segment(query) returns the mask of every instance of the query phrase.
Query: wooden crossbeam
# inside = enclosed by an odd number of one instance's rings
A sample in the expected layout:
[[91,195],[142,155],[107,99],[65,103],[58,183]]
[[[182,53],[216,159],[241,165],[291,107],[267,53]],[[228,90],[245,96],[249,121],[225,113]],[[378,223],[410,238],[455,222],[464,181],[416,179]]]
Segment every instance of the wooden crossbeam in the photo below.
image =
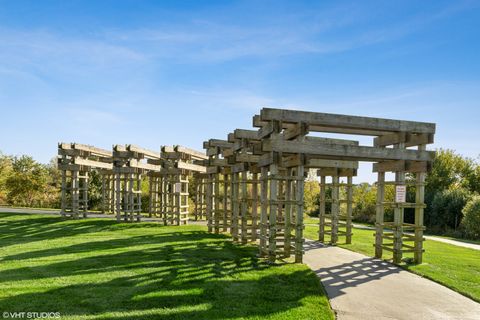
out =
[[177,161],[179,162],[175,163],[175,168],[191,171],[202,173],[206,173],[206,167],[182,161]]
[[155,152],[132,144],[128,144],[126,148],[128,152],[129,151],[139,153],[144,155],[147,157],[154,159],[159,159],[160,157],[160,152]]
[[133,168],[137,168],[154,171],[159,171],[161,168],[161,166],[148,163],[144,163],[136,159],[130,159],[128,165]]
[[258,135],[258,130],[250,130],[240,129],[236,129],[233,134],[235,139],[241,139],[256,140],[258,141],[259,140]]
[[189,148],[182,146],[178,145],[174,147],[174,151],[177,152],[183,153],[189,155],[193,158],[200,159],[208,159],[208,157],[205,153]]
[[379,136],[374,139],[374,146],[379,147],[383,147],[400,143],[405,143],[405,147],[409,147],[426,144],[430,144],[434,142],[434,135],[430,133],[412,134],[405,132],[400,132],[396,133]]
[[386,161],[373,164],[373,172],[402,172],[402,171],[414,173],[425,172],[429,171],[430,167],[429,162],[413,161],[398,160],[394,161]]
[[260,121],[270,121],[275,120],[284,123],[298,123],[303,122],[309,125],[309,131],[323,131],[315,126],[328,127],[336,131],[329,131],[334,132],[343,133],[341,129],[347,129],[354,130],[350,133],[363,134],[367,131],[392,132],[427,133],[435,133],[435,124],[431,123],[397,120],[377,118],[344,115],[302,111],[281,109],[263,108],[260,114]]
[[207,141],[203,144],[204,149],[208,149],[210,147],[227,148],[231,148],[233,145],[234,144],[230,142],[225,140],[217,139],[211,139]]
[[341,160],[375,161],[390,160],[432,161],[435,153],[428,151],[423,151],[399,149],[393,149],[372,147],[351,145],[340,145],[307,140],[300,143],[296,141],[287,141],[279,139],[270,139],[262,142],[262,150],[265,152],[279,152],[295,154],[301,154],[320,155],[326,158],[333,158]]
[[114,166],[110,163],[107,163],[96,161],[85,159],[79,157],[75,157],[72,159],[72,163],[75,164],[83,166],[93,167],[93,168],[112,169],[113,167]]
[[356,169],[342,168],[321,168],[317,170],[317,175],[320,176],[336,176],[340,177],[351,176],[356,176],[357,172],[357,170]]
[[91,153],[95,155],[107,157],[111,157],[112,156],[112,152],[108,150],[103,149],[92,146],[76,143],[72,143],[72,149],[86,151]]

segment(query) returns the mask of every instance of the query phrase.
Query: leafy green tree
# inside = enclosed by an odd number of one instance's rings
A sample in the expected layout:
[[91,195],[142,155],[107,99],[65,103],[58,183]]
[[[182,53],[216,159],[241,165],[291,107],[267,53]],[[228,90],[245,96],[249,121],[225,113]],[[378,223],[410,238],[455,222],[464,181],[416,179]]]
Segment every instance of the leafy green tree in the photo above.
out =
[[45,202],[45,193],[49,191],[48,184],[48,172],[44,166],[36,162],[32,157],[24,155],[20,157],[14,157],[12,163],[12,173],[7,178],[5,183],[8,190],[7,199],[10,204],[18,205],[31,206],[38,205],[42,206]]
[[466,235],[474,239],[480,239],[480,196],[475,196],[467,203],[463,210],[464,217],[462,221],[462,225],[465,230]]
[[425,201],[427,205],[425,212],[425,224],[435,231],[445,231],[448,227],[456,229],[462,217],[462,209],[468,199],[468,196],[480,191],[480,170],[479,166],[473,159],[467,158],[457,154],[451,150],[439,149],[437,153],[431,169],[426,178],[425,195]]
[[462,219],[462,211],[471,196],[470,192],[462,188],[453,188],[437,192],[432,202],[431,210],[432,214],[428,217],[429,219],[428,223],[436,228],[441,229],[437,231],[447,231],[448,229],[452,229],[456,230]]
[[7,198],[8,190],[6,185],[6,181],[8,177],[9,177],[13,170],[12,165],[12,158],[8,156],[7,156],[0,152],[0,205],[1,203],[5,203],[7,202]]
[[319,210],[319,194],[320,190],[319,183],[316,181],[312,180],[308,180],[305,182],[304,189],[304,209],[305,213],[311,216],[318,216]]
[[353,218],[355,221],[372,223],[375,221],[376,211],[376,198],[377,188],[367,183],[362,183],[354,187],[353,192],[353,199],[354,203],[353,210]]

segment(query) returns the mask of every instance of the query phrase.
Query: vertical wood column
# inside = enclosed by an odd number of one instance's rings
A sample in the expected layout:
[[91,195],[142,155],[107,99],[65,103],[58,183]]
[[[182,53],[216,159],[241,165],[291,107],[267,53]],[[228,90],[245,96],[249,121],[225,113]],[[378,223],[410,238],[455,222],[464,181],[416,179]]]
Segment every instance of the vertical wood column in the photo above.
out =
[[232,237],[234,241],[238,241],[239,239],[239,229],[238,224],[240,208],[239,189],[239,173],[235,171],[232,175],[232,224],[231,222],[232,228]]
[[115,211],[117,222],[120,222],[121,220],[121,201],[122,196],[121,189],[121,176],[119,172],[116,172],[115,175],[115,182],[116,186],[115,190],[116,192]]
[[241,231],[241,243],[246,244],[248,241],[248,206],[247,177],[247,171],[242,171],[240,177],[240,209]]
[[261,167],[261,174],[260,203],[261,207],[260,218],[260,247],[259,245],[260,253],[261,258],[265,256],[267,249],[266,245],[267,241],[268,213],[268,167]]
[[295,237],[295,263],[302,263],[303,259],[303,234],[304,224],[303,220],[304,200],[303,202],[304,194],[304,166],[302,165],[297,167],[297,171],[296,190],[296,204],[297,208],[296,213],[296,221],[295,226],[296,230]]
[[210,174],[207,179],[206,190],[206,205],[207,203],[206,214],[208,232],[212,232],[213,228],[212,218],[213,204],[213,176],[214,175]]
[[253,173],[252,182],[252,216],[251,239],[252,241],[256,241],[257,237],[258,223],[258,173]]
[[276,258],[276,245],[277,223],[277,215],[278,205],[277,201],[278,191],[278,164],[270,164],[270,176],[269,205],[270,203],[269,212],[269,220],[268,251],[268,258],[271,263],[275,262]]
[[320,180],[320,193],[319,214],[319,241],[321,242],[325,242],[325,226],[326,204],[326,177],[321,175]]
[[285,225],[284,226],[284,253],[285,257],[290,257],[292,240],[291,241],[292,227],[292,219],[293,215],[292,200],[296,199],[296,195],[292,195],[292,185],[297,182],[293,179],[295,175],[295,171],[291,168],[287,168],[287,178],[285,181],[286,185],[285,186],[285,200],[284,205],[285,203],[284,221]]
[[215,173],[214,192],[214,233],[218,234],[220,231],[221,210],[220,205],[220,173]]
[[375,257],[381,259],[383,254],[383,240],[384,218],[384,207],[385,185],[385,172],[378,172],[377,183],[377,189],[376,212],[376,221],[375,226],[376,230],[375,235]]
[[336,173],[332,178],[332,192],[331,215],[331,239],[330,243],[334,245],[338,242],[338,235],[340,207],[339,196],[339,177]]
[[350,174],[347,178],[347,198],[346,225],[346,244],[351,244],[352,242],[352,232],[353,200],[353,178]]
[[[404,213],[404,209],[403,204],[397,203],[394,209],[394,214],[393,237],[393,262],[397,264],[401,262],[403,253],[403,233]],[[405,185],[405,171],[396,171],[395,174],[395,186],[401,185]],[[405,143],[401,143],[394,146],[394,148],[405,149]]]
[[61,191],[61,214],[62,216],[66,216],[66,211],[67,203],[66,205],[67,199],[67,172],[66,170],[62,170],[62,174]]
[[[423,263],[423,245],[424,237],[423,239],[424,225],[424,212],[425,184],[426,172],[418,172],[416,175],[416,196],[415,203],[416,201],[415,212],[415,222],[414,220],[415,228],[414,253],[414,262],[418,264]],[[426,145],[419,145],[417,150],[422,151],[426,150]]]
[[79,209],[79,186],[78,171],[74,169],[71,173],[72,178],[71,179],[71,188],[72,208],[72,215],[74,219],[78,219]]
[[229,218],[230,213],[229,202],[229,187],[228,189],[229,183],[229,179],[228,174],[225,173],[223,176],[223,217],[222,230],[223,232],[227,232],[228,228]]

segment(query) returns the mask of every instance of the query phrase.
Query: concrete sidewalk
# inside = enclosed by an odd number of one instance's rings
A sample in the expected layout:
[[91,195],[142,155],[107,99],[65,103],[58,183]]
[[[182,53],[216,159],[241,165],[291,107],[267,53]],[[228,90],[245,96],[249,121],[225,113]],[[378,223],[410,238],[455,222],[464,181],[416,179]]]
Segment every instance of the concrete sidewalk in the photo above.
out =
[[319,277],[326,291],[333,309],[340,320],[353,319],[403,319],[407,320],[416,319],[441,319],[476,320],[480,319],[480,304],[428,279],[423,278],[387,262],[369,257],[337,247],[325,246],[317,242],[307,240],[305,244],[305,252],[304,261]]

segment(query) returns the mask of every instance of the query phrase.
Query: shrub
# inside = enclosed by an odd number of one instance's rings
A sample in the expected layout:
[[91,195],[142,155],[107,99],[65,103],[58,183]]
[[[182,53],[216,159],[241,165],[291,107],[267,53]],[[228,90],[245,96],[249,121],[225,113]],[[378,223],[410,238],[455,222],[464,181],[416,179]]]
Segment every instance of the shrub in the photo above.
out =
[[439,227],[443,231],[447,230],[450,228],[455,230],[460,224],[462,217],[462,211],[470,198],[470,194],[466,189],[460,188],[446,190],[436,193],[433,199],[431,209],[427,218],[427,224]]
[[467,236],[476,239],[480,239],[480,196],[475,196],[468,202],[463,210],[464,217],[462,221],[462,225],[464,229]]

